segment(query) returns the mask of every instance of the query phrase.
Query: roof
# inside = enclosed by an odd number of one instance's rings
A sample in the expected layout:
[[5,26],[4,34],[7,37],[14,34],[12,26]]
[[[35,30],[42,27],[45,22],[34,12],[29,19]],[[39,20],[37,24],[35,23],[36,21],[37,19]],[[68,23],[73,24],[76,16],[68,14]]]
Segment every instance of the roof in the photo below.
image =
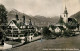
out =
[[[17,21],[15,20],[13,20],[9,23],[13,22],[14,22],[15,25],[20,29],[21,26],[23,26],[23,22],[17,23]],[[11,24],[7,25],[9,26]],[[25,23],[24,26],[26,26]]]
[[65,29],[63,26],[56,26],[56,29],[58,27],[62,30],[66,30]]
[[[26,25],[22,22],[17,23],[17,21],[15,20],[13,20],[9,23],[13,22],[14,22],[14,23],[19,29],[23,29],[19,27],[23,26],[27,26],[25,27],[29,29],[35,29],[33,28],[35,27],[28,25]],[[7,25],[9,26],[11,24]],[[27,27],[29,26],[29,28]]]
[[62,26],[58,26],[61,30],[65,30],[66,29]]
[[63,24],[58,23],[54,26],[63,26]]
[[68,18],[68,23],[70,21],[76,23],[77,23],[77,20],[74,18]]
[[48,26],[52,28],[53,31],[56,27],[53,25]]

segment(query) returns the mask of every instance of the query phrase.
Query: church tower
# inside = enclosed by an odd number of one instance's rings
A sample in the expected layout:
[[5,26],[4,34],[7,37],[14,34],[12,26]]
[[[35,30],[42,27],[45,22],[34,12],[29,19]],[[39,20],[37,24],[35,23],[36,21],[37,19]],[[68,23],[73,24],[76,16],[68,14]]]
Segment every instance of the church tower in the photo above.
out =
[[64,22],[67,23],[68,21],[68,12],[66,7],[65,5],[64,16]]
[[65,5],[64,16],[64,17],[68,17],[68,12],[66,7]]

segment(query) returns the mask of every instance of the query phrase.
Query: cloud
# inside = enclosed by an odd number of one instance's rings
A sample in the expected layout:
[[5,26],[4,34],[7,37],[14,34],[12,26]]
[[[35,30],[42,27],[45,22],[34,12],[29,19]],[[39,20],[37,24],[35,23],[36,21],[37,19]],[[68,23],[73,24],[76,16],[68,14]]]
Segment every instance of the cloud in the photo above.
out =
[[[36,15],[49,16],[51,17],[54,16],[62,14],[64,10],[65,2],[64,0],[0,0],[0,3],[4,4],[7,9],[9,10],[13,9],[13,8],[18,10],[18,11],[26,13],[26,14],[35,16]],[[74,1],[70,0],[66,0],[66,4],[68,9],[69,15],[73,14],[80,10],[80,7],[79,4],[80,6],[79,2],[80,4],[79,0],[72,0]]]

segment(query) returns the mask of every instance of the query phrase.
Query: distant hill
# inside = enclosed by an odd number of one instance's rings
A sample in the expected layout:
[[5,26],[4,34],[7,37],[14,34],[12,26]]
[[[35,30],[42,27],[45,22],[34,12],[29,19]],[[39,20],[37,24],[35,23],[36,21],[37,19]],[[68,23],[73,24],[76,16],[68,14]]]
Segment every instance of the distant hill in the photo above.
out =
[[79,25],[80,23],[80,11],[70,16],[71,17],[76,19],[77,20],[78,20]]
[[[25,14],[24,14],[26,18],[26,22],[29,22],[29,19],[32,19],[33,26],[34,24],[40,26],[45,26],[50,24],[54,24],[58,22],[59,18],[60,17],[56,16],[51,18],[46,18],[48,17],[38,15],[34,16],[29,15]],[[9,22],[14,19],[15,19],[15,15],[18,14],[20,19],[21,17],[22,19],[23,13],[20,12],[14,9],[10,11],[9,11],[7,15],[8,19],[8,23]]]

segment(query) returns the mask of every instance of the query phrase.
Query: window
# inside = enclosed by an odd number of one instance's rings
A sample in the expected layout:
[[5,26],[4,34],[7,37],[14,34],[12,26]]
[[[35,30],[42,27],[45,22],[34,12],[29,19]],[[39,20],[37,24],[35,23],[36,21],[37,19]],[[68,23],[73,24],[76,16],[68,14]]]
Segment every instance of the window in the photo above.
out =
[[20,35],[20,37],[24,37],[24,35]]
[[18,35],[15,36],[18,37]]
[[14,33],[18,33],[18,31],[13,31]]
[[31,38],[32,40],[32,37]]
[[11,33],[11,29],[10,31],[9,29],[7,33]]
[[14,34],[13,37],[18,37],[18,35],[16,34]]
[[12,26],[12,28],[15,28],[15,26]]
[[10,29],[11,27],[12,26],[7,27]]
[[19,30],[16,28],[12,29],[15,30]]

